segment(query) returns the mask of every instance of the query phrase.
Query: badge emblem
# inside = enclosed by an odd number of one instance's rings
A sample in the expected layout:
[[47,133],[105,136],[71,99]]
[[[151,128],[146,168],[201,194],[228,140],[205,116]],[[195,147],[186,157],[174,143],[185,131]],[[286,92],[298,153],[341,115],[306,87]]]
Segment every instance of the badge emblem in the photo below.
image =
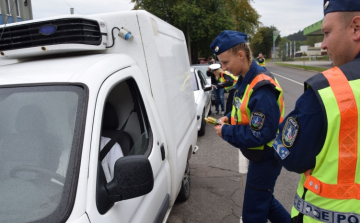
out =
[[299,130],[299,126],[297,122],[293,117],[289,117],[286,121],[286,122],[282,131],[282,141],[284,146],[289,148],[290,147],[292,146],[295,141],[296,138]]
[[219,47],[217,45],[215,48],[215,52],[218,52],[219,51]]
[[236,97],[235,100],[235,106],[238,110],[239,108],[240,110],[241,104],[240,98]]
[[329,1],[327,1],[324,6],[324,10],[326,10],[327,9],[329,5]]
[[265,118],[265,115],[263,113],[259,112],[253,112],[252,114],[251,112],[250,128],[254,130],[260,130],[263,126]]
[[261,133],[253,130],[251,130],[253,135],[255,136],[253,137],[260,138],[261,138]]

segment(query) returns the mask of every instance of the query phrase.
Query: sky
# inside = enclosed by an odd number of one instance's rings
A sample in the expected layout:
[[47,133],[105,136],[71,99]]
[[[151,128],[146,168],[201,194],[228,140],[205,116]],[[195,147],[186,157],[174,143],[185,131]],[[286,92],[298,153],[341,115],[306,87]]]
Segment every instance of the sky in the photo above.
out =
[[260,21],[265,26],[269,26],[273,25],[279,30],[281,36],[286,36],[297,32],[304,29],[304,28],[317,22],[323,19],[323,0],[253,0],[252,6],[254,7],[261,16]]
[[[274,26],[280,30],[280,35],[285,36],[292,34],[304,29],[306,27],[323,19],[323,0],[251,0],[253,6],[261,16],[260,20],[264,26]],[[75,14],[87,15],[107,12],[132,10],[134,4],[129,0],[32,0],[33,13],[34,19],[66,14],[70,14],[70,7],[75,8]]]

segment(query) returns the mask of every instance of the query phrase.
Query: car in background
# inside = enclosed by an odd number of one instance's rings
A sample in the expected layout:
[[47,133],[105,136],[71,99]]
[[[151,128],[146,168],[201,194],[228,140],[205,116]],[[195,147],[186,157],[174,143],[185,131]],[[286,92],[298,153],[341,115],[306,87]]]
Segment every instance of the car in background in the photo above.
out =
[[[208,77],[206,74],[207,70],[209,66],[209,64],[194,64],[192,65],[190,66],[194,68],[195,68],[201,71],[204,75],[209,84],[212,84],[211,79],[211,77]],[[212,91],[211,98],[211,102],[214,106],[215,102],[215,98],[214,91]],[[218,61],[217,63],[219,63]]]
[[196,112],[197,118],[197,123],[198,135],[202,137],[205,133],[206,122],[205,122],[204,118],[211,114],[211,92],[212,88],[210,83],[206,80],[206,77],[199,69],[191,67],[190,69],[191,77],[193,85],[193,89],[195,102],[197,106]]

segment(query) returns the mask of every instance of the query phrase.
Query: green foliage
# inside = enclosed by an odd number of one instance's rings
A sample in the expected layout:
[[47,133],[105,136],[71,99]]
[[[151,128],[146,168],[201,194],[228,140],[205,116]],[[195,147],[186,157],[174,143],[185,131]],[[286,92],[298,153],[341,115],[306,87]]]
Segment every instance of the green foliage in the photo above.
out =
[[233,15],[233,19],[235,23],[236,27],[236,30],[248,34],[250,38],[255,34],[256,30],[260,25],[261,24],[259,20],[260,16],[254,8],[250,5],[251,0],[225,0],[227,8],[231,15]]
[[303,35],[303,31],[301,30],[297,31],[299,32],[290,35],[285,38],[288,39],[290,41],[304,41],[308,38],[307,37]]
[[[254,55],[255,56],[257,56],[261,51],[265,57],[266,55],[266,58],[271,58],[272,54],[271,50],[273,46],[273,31],[278,31],[276,27],[273,26],[269,27],[263,26],[265,27],[260,27],[252,39],[251,44],[251,48]],[[281,39],[280,35],[279,35],[275,42],[276,46],[277,46]]]
[[292,64],[284,63],[275,63],[273,64],[285,67],[288,67],[297,68],[310,71],[322,72],[328,69],[328,68],[317,67],[309,66],[296,65]]
[[259,15],[251,5],[249,0],[130,0],[135,3],[134,9],[142,9],[146,10],[160,18],[175,26],[183,31],[188,43],[190,39],[192,63],[196,63],[198,57],[207,57],[212,54],[209,47],[214,38],[223,30],[236,30],[247,33],[251,36],[259,25]]
[[189,2],[182,1],[173,7],[174,14],[173,15],[174,21],[173,25],[174,25],[182,30],[187,38],[190,36],[191,47],[193,62],[197,61],[198,56],[208,57],[208,55],[213,55],[209,47],[214,38],[223,30],[235,29],[235,25],[230,14],[227,11],[221,0],[198,0]]

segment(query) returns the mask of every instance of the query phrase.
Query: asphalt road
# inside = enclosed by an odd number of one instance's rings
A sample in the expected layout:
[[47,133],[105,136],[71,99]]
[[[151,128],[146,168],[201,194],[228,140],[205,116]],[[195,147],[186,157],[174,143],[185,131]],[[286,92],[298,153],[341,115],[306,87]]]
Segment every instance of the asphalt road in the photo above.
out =
[[[197,144],[200,148],[197,154],[193,155],[190,161],[191,175],[191,195],[188,201],[181,203],[175,203],[167,222],[172,223],[211,222],[239,222],[241,214],[244,188],[246,177],[246,173],[241,172],[241,168],[246,168],[246,161],[240,154],[238,149],[233,147],[216,135],[212,125],[207,125],[205,136],[198,138]],[[267,63],[267,69],[271,71],[277,79],[284,90],[285,106],[285,114],[287,115],[294,107],[297,99],[304,91],[303,82],[312,76],[317,73],[295,69],[276,66],[271,63]],[[289,172],[283,168],[276,185],[274,195],[283,205],[286,209],[290,212],[300,175]],[[215,118],[220,116],[211,115]],[[215,110],[213,105],[212,111]]]

